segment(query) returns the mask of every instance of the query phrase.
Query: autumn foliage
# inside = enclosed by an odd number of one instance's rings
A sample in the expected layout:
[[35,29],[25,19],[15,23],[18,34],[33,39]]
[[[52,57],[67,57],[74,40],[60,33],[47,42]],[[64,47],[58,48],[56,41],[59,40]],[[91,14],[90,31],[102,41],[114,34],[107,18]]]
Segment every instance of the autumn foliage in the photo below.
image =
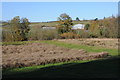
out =
[[76,34],[72,32],[70,32],[66,33],[60,34],[60,37],[63,39],[73,39],[80,38],[80,35]]
[[91,33],[91,37],[94,36],[98,37],[99,38],[117,38],[118,36],[118,23],[117,25],[118,19],[114,17],[108,17],[110,18],[106,18],[101,20],[96,21],[92,21],[90,25],[89,30]]

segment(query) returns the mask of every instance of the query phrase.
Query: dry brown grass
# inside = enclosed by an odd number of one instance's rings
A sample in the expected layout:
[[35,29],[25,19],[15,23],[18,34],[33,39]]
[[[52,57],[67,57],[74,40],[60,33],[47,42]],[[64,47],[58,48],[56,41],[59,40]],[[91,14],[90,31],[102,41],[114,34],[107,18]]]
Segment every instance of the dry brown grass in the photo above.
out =
[[65,40],[60,39],[57,41],[61,41],[74,44],[79,44],[80,45],[81,44],[91,46],[98,46],[106,48],[117,49],[118,49],[119,44],[118,43],[118,39],[114,39],[110,38],[112,39],[106,38],[100,38],[102,39],[98,38],[87,38],[89,39],[85,38],[87,39],[84,38],[82,39],[63,39]]
[[69,61],[82,60],[87,60],[106,57],[108,56],[108,53],[103,52],[99,53],[89,53],[82,49],[79,50],[75,49],[70,49],[56,46],[42,43],[28,43],[30,44],[20,45],[12,45],[2,46],[2,50],[3,54],[2,56],[3,60],[3,64],[2,67],[5,68],[21,67],[37,65],[41,65],[50,63],[63,62]]

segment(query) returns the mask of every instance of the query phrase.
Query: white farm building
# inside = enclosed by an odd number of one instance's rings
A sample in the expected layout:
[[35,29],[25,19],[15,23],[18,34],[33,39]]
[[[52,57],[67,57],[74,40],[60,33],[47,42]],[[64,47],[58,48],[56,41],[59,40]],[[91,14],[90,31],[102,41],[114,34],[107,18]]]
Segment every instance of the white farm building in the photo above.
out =
[[84,29],[85,25],[81,24],[74,24],[76,25],[72,26],[72,29]]

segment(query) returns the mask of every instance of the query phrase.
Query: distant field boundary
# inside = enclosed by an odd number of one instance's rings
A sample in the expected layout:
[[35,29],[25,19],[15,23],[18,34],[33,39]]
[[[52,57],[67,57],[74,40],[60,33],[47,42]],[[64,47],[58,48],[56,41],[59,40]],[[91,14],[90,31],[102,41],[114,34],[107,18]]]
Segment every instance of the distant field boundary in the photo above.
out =
[[120,38],[81,38],[79,39],[57,39],[58,41],[61,40],[77,40],[84,39],[97,40],[119,40]]

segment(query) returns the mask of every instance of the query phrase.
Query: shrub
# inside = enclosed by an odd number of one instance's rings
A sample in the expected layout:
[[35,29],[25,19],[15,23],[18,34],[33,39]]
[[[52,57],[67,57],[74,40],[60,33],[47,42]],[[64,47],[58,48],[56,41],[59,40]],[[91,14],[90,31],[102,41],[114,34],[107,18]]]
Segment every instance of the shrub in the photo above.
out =
[[14,39],[12,31],[9,30],[5,31],[7,30],[2,30],[2,41],[6,42],[5,41],[7,42],[12,41],[14,41]]
[[27,40],[27,35],[29,31],[30,30],[28,25],[30,24],[28,20],[29,19],[23,18],[21,20],[19,16],[14,17],[12,20],[11,19],[8,23],[8,24],[5,25],[6,29],[5,27],[3,31],[2,29],[2,41],[20,41]]
[[79,34],[80,38],[90,38],[91,32],[88,30],[76,30],[74,31],[78,36]]
[[85,30],[88,30],[90,26],[90,24],[86,24],[85,26]]
[[60,34],[60,38],[65,39],[74,39],[72,38],[76,39],[74,38],[79,38],[80,36],[72,32],[70,32],[66,33]]
[[90,26],[88,30],[91,32],[91,37],[104,38],[117,38],[118,36],[118,29],[117,18],[113,17],[112,18],[110,17],[108,18],[106,18],[102,20],[92,21],[90,24]]
[[51,30],[45,30],[40,27],[36,27],[38,26],[40,25],[37,25],[37,26],[31,27],[31,29],[29,33],[28,34],[28,40],[50,40],[58,38],[58,33],[56,29],[54,30],[55,29]]

